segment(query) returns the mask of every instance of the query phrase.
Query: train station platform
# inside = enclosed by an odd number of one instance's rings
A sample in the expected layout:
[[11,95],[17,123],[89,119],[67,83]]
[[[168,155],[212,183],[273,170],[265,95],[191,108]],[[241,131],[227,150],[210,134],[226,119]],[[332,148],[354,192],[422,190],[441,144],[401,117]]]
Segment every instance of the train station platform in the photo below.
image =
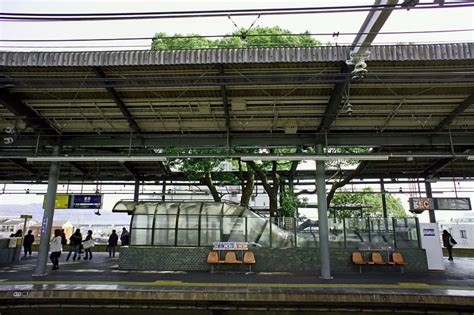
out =
[[45,277],[33,277],[36,261],[35,257],[23,259],[17,264],[0,267],[0,314],[102,314],[195,314],[296,314],[302,313],[327,314],[384,314],[388,313],[407,314],[472,314],[474,310],[474,258],[457,258],[451,263],[445,258],[446,270],[421,273],[400,273],[399,269],[388,266],[387,271],[382,273],[366,270],[361,274],[334,274],[331,280],[320,279],[318,274],[308,273],[264,273],[156,271],[130,271],[118,270],[118,258],[109,258],[106,253],[95,253],[92,260],[80,260],[65,262],[64,252],[60,259],[59,271],[50,270]]

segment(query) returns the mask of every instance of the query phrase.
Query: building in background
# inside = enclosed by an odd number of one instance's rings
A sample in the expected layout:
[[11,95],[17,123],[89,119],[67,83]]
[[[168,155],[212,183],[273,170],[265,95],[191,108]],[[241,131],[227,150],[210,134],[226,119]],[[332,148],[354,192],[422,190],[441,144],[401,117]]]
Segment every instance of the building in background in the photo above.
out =
[[474,248],[474,214],[469,214],[462,218],[457,219],[453,219],[450,221],[440,221],[439,224],[441,231],[445,229],[453,236],[457,243],[456,248]]

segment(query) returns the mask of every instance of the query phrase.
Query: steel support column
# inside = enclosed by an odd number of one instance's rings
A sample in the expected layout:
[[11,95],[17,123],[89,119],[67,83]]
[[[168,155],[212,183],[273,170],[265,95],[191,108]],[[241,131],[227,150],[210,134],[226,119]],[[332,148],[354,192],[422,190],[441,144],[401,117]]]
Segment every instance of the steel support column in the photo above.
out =
[[[432,198],[433,196],[432,194],[431,183],[427,181],[425,181],[425,186],[426,194],[427,198]],[[429,215],[430,223],[436,223],[435,211],[433,210],[429,210]]]
[[[317,189],[318,209],[319,233],[320,252],[321,270],[321,279],[331,279],[330,268],[329,242],[328,231],[328,220],[327,207],[325,183],[325,168],[324,161],[316,161],[316,185]],[[323,154],[323,150],[322,145],[318,144],[317,147],[317,154]]]
[[[35,273],[33,276],[43,276],[47,274],[46,269],[48,257],[49,244],[51,237],[51,232],[54,215],[55,201],[60,168],[60,162],[51,162],[48,183],[45,206],[41,228],[41,234]],[[59,146],[54,146],[54,155],[59,155]]]
[[383,217],[386,219],[388,217],[387,210],[387,205],[385,192],[384,183],[384,179],[382,178],[381,177],[380,182],[381,193],[382,203]]
[[134,196],[133,198],[134,202],[138,202],[139,198],[139,193],[140,183],[139,179],[135,179],[134,190]]

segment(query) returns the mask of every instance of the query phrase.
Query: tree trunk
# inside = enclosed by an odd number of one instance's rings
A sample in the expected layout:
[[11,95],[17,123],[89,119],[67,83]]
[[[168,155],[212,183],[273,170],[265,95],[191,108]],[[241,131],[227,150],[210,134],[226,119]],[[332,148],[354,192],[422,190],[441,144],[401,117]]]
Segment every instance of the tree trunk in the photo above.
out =
[[333,197],[337,189],[338,189],[349,183],[352,179],[356,177],[367,167],[368,161],[362,161],[357,167],[356,169],[355,169],[341,181],[340,182],[336,182],[332,185],[330,190],[327,195],[327,207],[329,208]]
[[211,194],[215,202],[220,202],[221,200],[221,196],[213,183],[212,177],[210,172],[206,172],[203,180],[205,185],[209,188]]
[[242,192],[240,204],[247,207],[249,205],[255,184],[255,174],[252,172],[248,172],[248,177],[245,185],[242,185]]
[[256,165],[253,161],[246,162],[257,174],[260,179],[265,190],[268,195],[270,204],[269,206],[270,216],[273,217],[278,217],[278,196],[280,176],[277,172],[277,162],[273,160],[272,173],[273,188],[270,184],[265,172]]

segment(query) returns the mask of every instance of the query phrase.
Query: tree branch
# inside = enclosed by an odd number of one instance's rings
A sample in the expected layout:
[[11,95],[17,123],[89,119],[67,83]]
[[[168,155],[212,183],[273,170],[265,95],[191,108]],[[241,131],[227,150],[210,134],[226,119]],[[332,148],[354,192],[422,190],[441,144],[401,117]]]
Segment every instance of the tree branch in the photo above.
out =
[[337,189],[338,189],[344,186],[361,173],[366,167],[368,163],[368,161],[362,161],[352,172],[341,181],[340,182],[336,182],[332,185],[330,190],[328,194],[327,195],[327,205],[329,208],[329,206],[334,195]]

